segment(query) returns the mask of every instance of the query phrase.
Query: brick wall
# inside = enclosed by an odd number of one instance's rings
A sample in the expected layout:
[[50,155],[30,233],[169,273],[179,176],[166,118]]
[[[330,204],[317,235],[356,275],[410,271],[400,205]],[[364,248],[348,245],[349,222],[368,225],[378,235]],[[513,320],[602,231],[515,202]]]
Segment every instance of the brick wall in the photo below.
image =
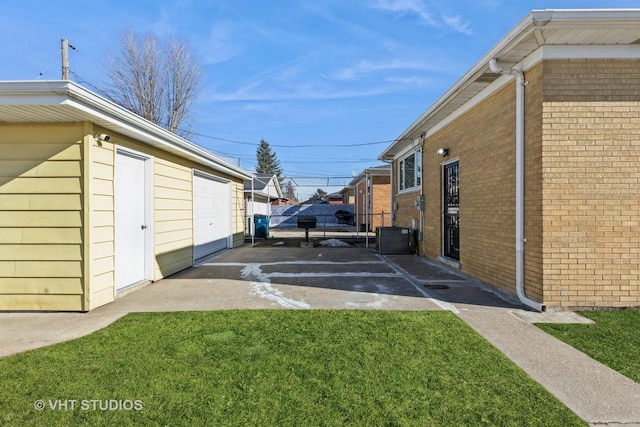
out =
[[419,189],[401,194],[398,194],[398,162],[397,160],[393,162],[393,170],[394,176],[392,193],[393,191],[393,201],[397,208],[393,213],[394,218],[393,225],[399,227],[412,228],[414,219],[418,224],[420,212],[415,208],[415,200],[420,194]]
[[[425,195],[425,251],[428,257],[438,257],[442,252],[442,164],[458,158],[460,171],[460,268],[467,273],[505,289],[514,290],[514,264],[515,148],[515,83],[511,82],[489,98],[435,134],[427,138],[424,143],[423,160]],[[450,149],[448,157],[440,157],[435,152],[441,147]]]
[[639,195],[640,165],[640,61],[571,60],[545,62],[545,101],[543,105],[543,136],[542,157],[544,214],[544,266],[545,300],[546,304],[571,307],[640,306],[640,199]]
[[[640,60],[553,60],[538,64],[526,71],[525,160],[525,287],[527,295],[549,306],[564,306],[574,308],[640,306],[640,168]],[[423,181],[425,200],[424,239],[420,252],[435,259],[442,254],[442,163],[458,159],[460,166],[460,262],[462,271],[511,292],[515,292],[515,80],[511,81],[457,119],[426,139],[423,146]],[[414,205],[418,192],[394,196],[400,207],[396,213],[396,225],[410,227],[419,214]],[[449,156],[444,158],[435,155],[439,147],[449,148]]]
[[[355,205],[356,207],[357,227],[364,226],[366,220],[373,232],[378,227],[383,225],[383,217],[382,213],[384,212],[384,225],[387,226],[391,225],[390,210],[390,176],[370,176],[372,185],[371,194],[365,198],[364,195],[366,191],[366,181],[364,178],[355,185],[355,192],[357,199]],[[370,206],[368,221],[365,217],[366,210],[365,207],[368,202]]]
[[[464,272],[515,293],[515,80],[511,80],[501,89],[447,126],[425,139],[423,147],[423,180],[425,201],[424,224],[424,239],[421,245],[421,252],[432,259],[442,255],[442,167],[444,163],[458,159],[460,166],[460,265]],[[527,119],[525,126],[526,140],[526,168],[527,192],[525,196],[525,234],[527,241],[525,252],[525,279],[527,295],[542,300],[542,261],[541,132],[542,65],[531,68],[526,77],[530,84],[526,87]],[[418,192],[394,196],[399,205],[396,215],[396,225],[410,227],[413,219],[419,221],[419,214],[414,205]],[[441,147],[450,149],[448,157],[440,157],[435,152]]]
[[373,219],[371,221],[373,230],[380,226],[391,226],[390,212],[391,210],[390,191],[390,176],[372,176],[372,183],[371,210]]

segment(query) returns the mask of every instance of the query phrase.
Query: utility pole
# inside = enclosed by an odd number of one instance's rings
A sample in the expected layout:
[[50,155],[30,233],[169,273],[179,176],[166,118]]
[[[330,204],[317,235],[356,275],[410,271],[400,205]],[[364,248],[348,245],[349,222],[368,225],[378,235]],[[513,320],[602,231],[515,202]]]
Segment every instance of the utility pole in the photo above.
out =
[[62,80],[69,80],[69,58],[68,51],[69,47],[75,51],[75,46],[69,44],[67,38],[61,39],[62,63]]

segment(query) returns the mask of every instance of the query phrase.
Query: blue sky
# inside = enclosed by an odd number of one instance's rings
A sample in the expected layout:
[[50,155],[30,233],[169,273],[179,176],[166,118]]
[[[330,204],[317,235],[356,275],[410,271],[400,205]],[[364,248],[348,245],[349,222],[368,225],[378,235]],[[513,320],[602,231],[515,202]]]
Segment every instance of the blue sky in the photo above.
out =
[[376,159],[392,139],[398,136],[532,9],[604,8],[637,7],[637,0],[530,1],[482,0],[437,1],[427,0],[279,0],[275,1],[241,0],[128,0],[69,0],[61,2],[15,1],[3,5],[0,21],[0,80],[60,79],[60,39],[65,36],[76,49],[70,52],[71,79],[90,89],[105,86],[105,54],[117,50],[120,34],[128,28],[140,33],[150,31],[161,37],[174,34],[187,38],[206,72],[202,92],[194,108],[196,114],[194,142],[247,169],[254,169],[256,147],[262,137],[270,143],[287,175],[296,181],[301,199],[309,196],[318,188],[335,192],[364,168],[380,164]]

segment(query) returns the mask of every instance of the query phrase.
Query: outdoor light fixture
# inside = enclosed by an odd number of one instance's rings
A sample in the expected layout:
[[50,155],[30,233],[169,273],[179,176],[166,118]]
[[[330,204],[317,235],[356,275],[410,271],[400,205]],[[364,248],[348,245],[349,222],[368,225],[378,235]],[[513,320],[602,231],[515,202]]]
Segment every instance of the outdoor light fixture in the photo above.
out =
[[437,151],[437,155],[445,157],[448,156],[449,149],[447,148],[439,148]]

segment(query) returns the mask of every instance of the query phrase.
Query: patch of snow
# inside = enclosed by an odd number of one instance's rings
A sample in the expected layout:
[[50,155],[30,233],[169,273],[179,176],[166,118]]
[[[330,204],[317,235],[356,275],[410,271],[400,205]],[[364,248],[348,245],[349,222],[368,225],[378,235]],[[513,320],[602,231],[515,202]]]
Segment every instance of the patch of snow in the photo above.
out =
[[291,299],[286,297],[278,290],[273,288],[269,282],[258,282],[252,281],[251,284],[254,293],[262,297],[273,301],[286,308],[297,309],[309,309],[310,305],[304,302]]
[[285,297],[282,292],[272,287],[270,283],[270,275],[264,273],[261,268],[261,264],[246,264],[241,272],[241,277],[245,279],[249,279],[252,287],[252,293],[273,301],[286,308],[299,309],[309,309],[310,305],[302,301],[298,301]]
[[326,240],[320,242],[319,244],[320,246],[337,247],[351,247],[351,245],[350,244],[345,242],[338,239],[332,239],[334,238]]

